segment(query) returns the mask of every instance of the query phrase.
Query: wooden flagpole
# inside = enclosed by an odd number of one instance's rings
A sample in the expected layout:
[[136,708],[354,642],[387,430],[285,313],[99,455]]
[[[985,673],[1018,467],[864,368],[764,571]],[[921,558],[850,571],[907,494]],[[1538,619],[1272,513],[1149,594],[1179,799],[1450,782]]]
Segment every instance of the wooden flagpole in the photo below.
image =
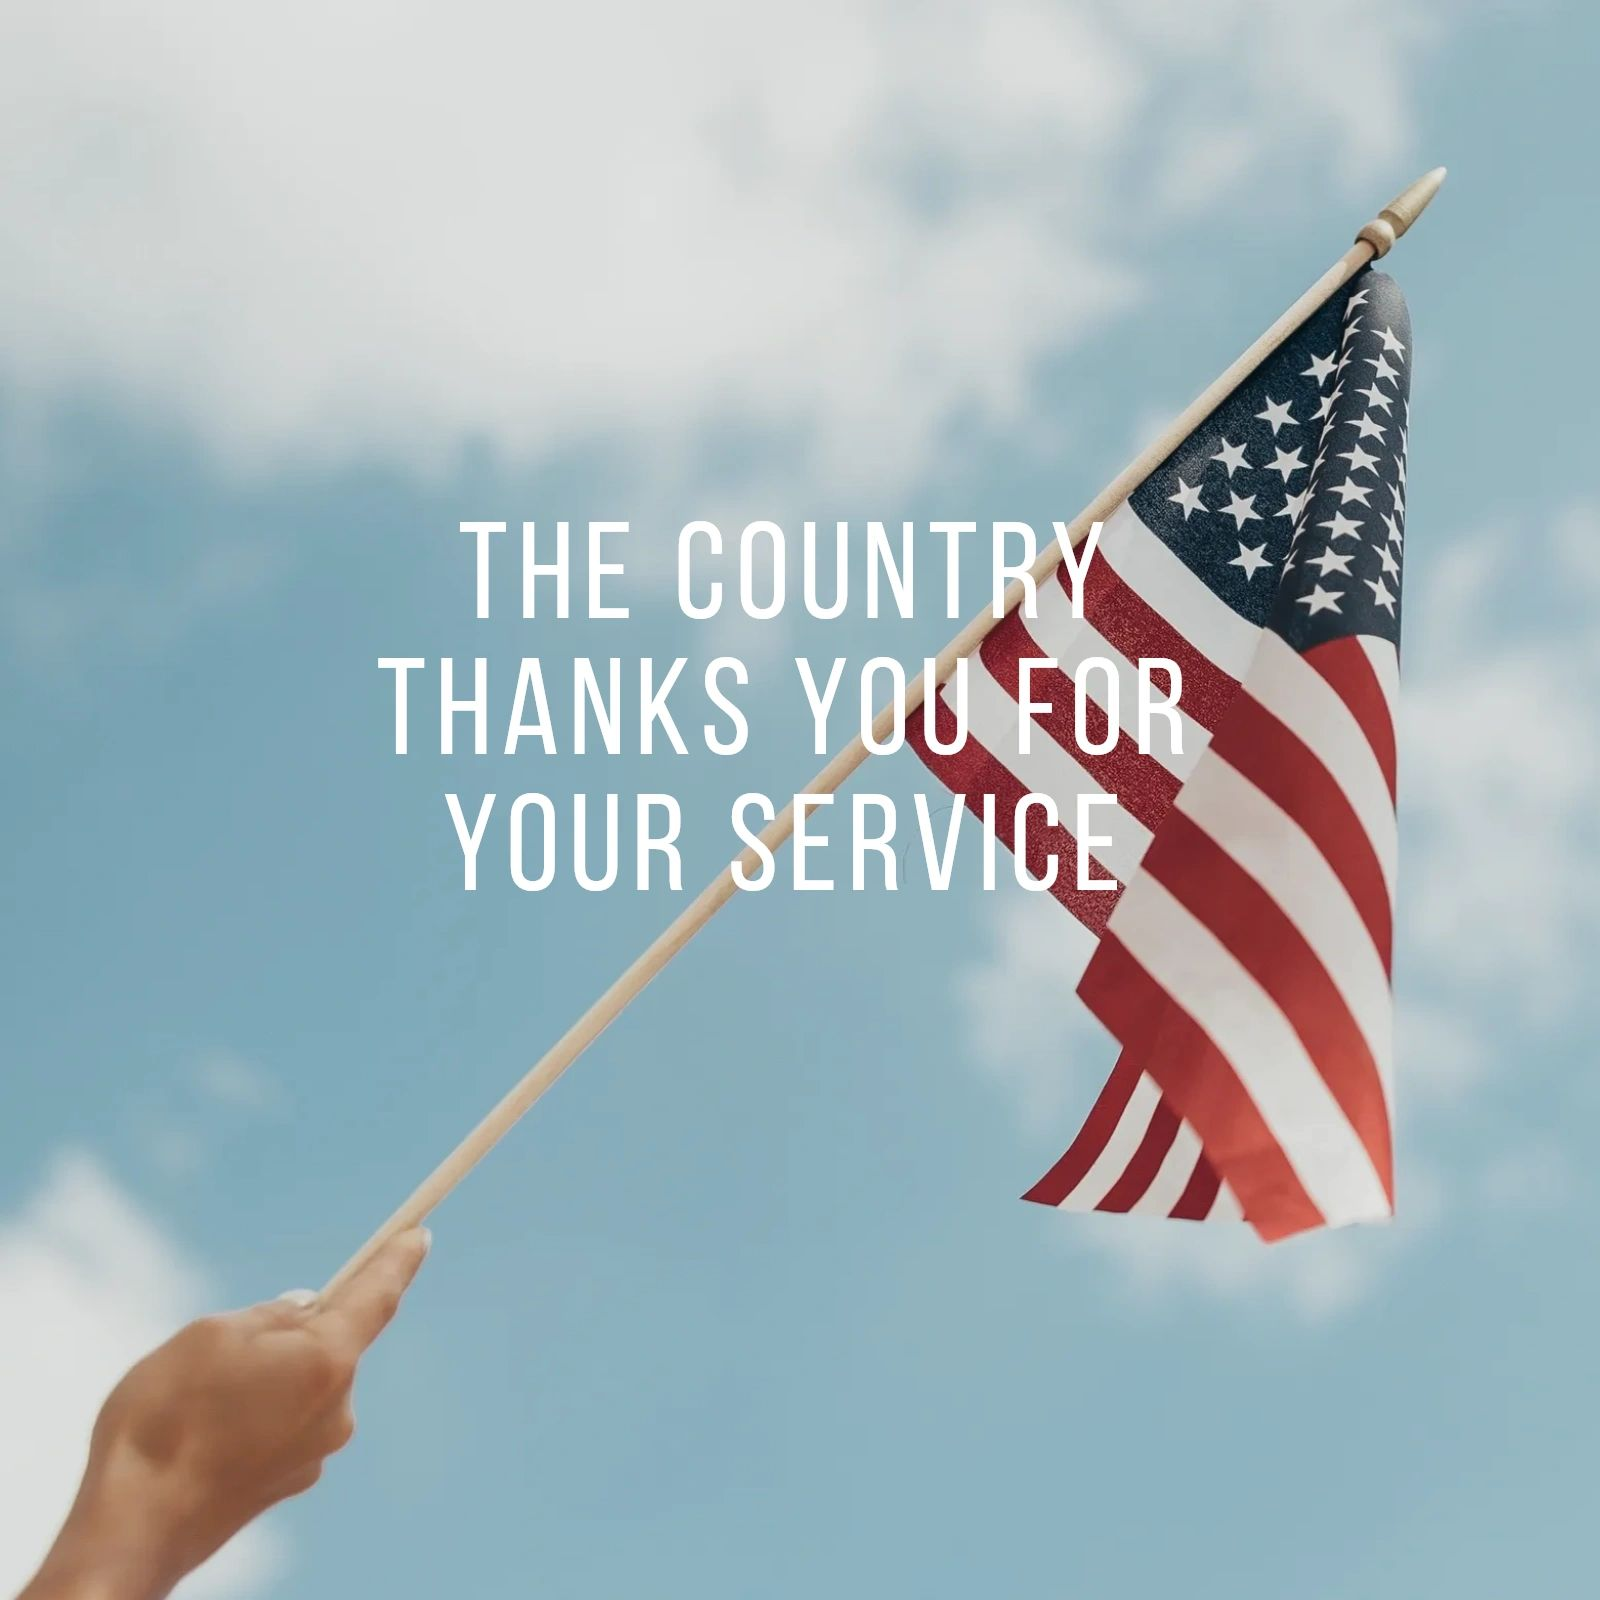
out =
[[[737,892],[733,869],[741,864],[751,873],[761,862],[754,849],[746,849],[715,877],[425,1179],[326,1285],[323,1296],[335,1292],[393,1235],[420,1224],[644,988]],[[1444,180],[1446,168],[1437,167],[1414,182],[1359,230],[1355,243],[1089,503],[1068,526],[1069,543],[1076,549],[1093,523],[1104,520],[1238,384],[1364,266],[1387,253],[1427,206]],[[944,647],[932,666],[908,686],[904,711],[911,713],[954,671],[956,662],[974,651],[999,620],[987,606]],[[828,794],[838,790],[868,757],[868,747],[860,735],[838,752],[800,793]],[[777,851],[793,834],[793,800],[760,835],[768,850]],[[1051,575],[1062,559],[1060,544],[1054,541],[1033,566],[1030,577],[1036,585]],[[872,728],[879,741],[890,733],[898,708],[892,702],[877,713]],[[1005,613],[1019,605],[1027,586],[1018,579],[1003,594]]]

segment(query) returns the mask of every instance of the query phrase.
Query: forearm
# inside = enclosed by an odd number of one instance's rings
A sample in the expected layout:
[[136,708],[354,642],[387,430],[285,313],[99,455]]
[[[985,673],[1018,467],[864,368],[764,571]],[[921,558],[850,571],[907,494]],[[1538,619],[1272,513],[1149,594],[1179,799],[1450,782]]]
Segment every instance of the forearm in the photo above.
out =
[[163,1600],[182,1573],[173,1569],[148,1523],[138,1514],[118,1516],[109,1508],[79,1505],[72,1513],[35,1577],[23,1590],[18,1600]]

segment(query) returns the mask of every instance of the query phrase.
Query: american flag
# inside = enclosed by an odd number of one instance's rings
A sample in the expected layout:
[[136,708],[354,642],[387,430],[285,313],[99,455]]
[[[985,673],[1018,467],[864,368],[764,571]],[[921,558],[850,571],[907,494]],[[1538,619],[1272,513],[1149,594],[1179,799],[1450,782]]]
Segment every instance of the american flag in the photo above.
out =
[[[1026,1198],[1061,1208],[1249,1222],[1268,1240],[1317,1226],[1383,1218],[1393,1213],[1391,987],[1400,577],[1411,339],[1407,307],[1392,279],[1368,269],[1347,285],[1266,361],[1107,518],[1083,585],[1083,617],[1072,617],[1064,570],[1041,588],[1036,617],[1013,612],[987,637],[969,671],[967,743],[949,756],[913,739],[929,768],[975,812],[991,794],[1001,836],[1024,793],[1051,794],[1067,827],[1029,826],[1022,847],[1037,876],[1059,855],[1054,896],[1099,935],[1077,992],[1122,1047],[1113,1072],[1074,1142]],[[1106,755],[1085,754],[1074,738],[1074,666],[1092,655],[1110,659],[1120,680],[1118,741]],[[1139,658],[1165,657],[1181,667],[1181,754],[1155,722],[1149,755],[1134,744]],[[1117,806],[1097,807],[1090,876],[1116,878],[1113,892],[1077,887],[1076,795],[1114,794]],[[1052,702],[1020,755],[1019,662],[1053,658],[1057,670],[1032,670],[1031,699]],[[935,708],[941,743],[949,743],[957,726],[948,685]],[[1107,711],[1082,707],[1088,744],[1106,743]]]

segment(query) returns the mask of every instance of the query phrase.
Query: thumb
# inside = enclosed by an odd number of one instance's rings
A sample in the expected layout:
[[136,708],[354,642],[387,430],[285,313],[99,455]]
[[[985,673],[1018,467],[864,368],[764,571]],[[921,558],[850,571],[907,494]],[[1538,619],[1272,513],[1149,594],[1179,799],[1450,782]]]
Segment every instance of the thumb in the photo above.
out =
[[426,1228],[407,1229],[387,1241],[353,1277],[319,1305],[317,1320],[337,1337],[350,1341],[358,1353],[367,1349],[392,1319],[403,1296],[422,1265],[431,1244],[431,1236]]

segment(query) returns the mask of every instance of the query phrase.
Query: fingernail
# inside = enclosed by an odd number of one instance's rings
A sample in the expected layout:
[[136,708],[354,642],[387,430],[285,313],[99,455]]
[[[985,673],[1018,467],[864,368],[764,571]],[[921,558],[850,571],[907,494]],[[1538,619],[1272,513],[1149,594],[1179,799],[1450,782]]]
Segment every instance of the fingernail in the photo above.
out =
[[302,1308],[308,1308],[315,1305],[318,1297],[316,1291],[303,1288],[286,1290],[276,1298],[280,1301],[287,1302]]
[[431,1229],[423,1225],[419,1230],[421,1235],[424,1257],[431,1250],[433,1239]]

